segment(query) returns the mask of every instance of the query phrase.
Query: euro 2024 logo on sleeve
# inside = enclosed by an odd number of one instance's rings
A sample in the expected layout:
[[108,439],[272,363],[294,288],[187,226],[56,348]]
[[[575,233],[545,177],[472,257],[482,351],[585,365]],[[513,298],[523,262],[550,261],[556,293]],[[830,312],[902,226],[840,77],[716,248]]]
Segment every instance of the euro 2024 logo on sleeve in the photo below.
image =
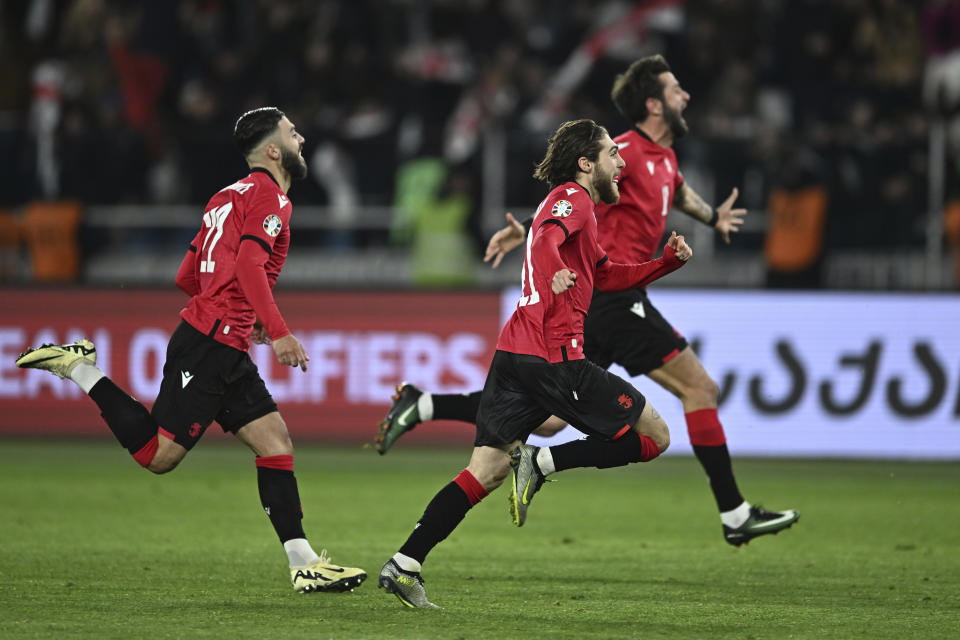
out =
[[271,237],[275,237],[280,233],[282,226],[282,222],[278,215],[272,214],[264,218],[263,227],[265,232]]
[[568,217],[572,212],[573,206],[568,200],[558,200],[553,206],[550,213],[555,217]]

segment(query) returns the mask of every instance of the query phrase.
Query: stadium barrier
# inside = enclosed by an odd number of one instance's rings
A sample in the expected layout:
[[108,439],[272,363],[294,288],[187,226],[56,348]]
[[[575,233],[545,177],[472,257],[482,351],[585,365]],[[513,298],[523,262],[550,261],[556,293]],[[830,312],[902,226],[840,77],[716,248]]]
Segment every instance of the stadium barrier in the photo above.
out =
[[[736,455],[951,459],[960,458],[960,299],[949,295],[752,292],[654,289],[650,294],[654,303],[695,348],[721,389],[721,417],[731,449]],[[314,438],[358,443],[371,441],[389,404],[394,383],[404,379],[440,393],[481,389],[500,325],[513,309],[519,294],[513,289],[501,293],[278,292],[277,297],[289,325],[312,356],[308,373],[277,365],[269,347],[257,346],[251,351],[296,440]],[[4,290],[0,310],[0,435],[109,435],[95,406],[74,386],[44,372],[15,369],[14,360],[24,346],[88,336],[97,343],[100,365],[118,383],[149,406],[158,389],[167,340],[186,298],[174,292],[109,290]],[[690,454],[680,402],[647,379],[633,381],[667,420],[673,434],[670,454]],[[453,422],[421,428],[404,437],[412,443],[472,443],[472,427]],[[577,438],[578,432],[567,428],[557,439]]]

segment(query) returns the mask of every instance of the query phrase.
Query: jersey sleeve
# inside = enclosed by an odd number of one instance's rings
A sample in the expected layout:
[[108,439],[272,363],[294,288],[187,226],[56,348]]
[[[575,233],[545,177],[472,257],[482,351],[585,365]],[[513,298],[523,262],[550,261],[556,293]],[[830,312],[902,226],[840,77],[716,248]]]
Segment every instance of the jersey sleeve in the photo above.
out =
[[664,248],[664,253],[660,258],[638,264],[628,264],[614,263],[605,258],[598,265],[595,284],[597,289],[604,291],[618,291],[638,287],[644,287],[655,280],[679,268],[685,264],[677,258],[675,250],[667,244]]
[[196,261],[197,248],[193,242],[189,247],[182,261],[175,278],[176,286],[192,297],[199,293],[199,284]]
[[274,300],[271,289],[277,278],[268,276],[267,262],[273,258],[275,251],[286,254],[286,246],[289,242],[289,232],[284,233],[289,221],[292,208],[286,198],[276,191],[261,188],[248,206],[237,255],[236,277],[248,301],[262,322],[269,336],[275,340],[290,333]]
[[292,209],[288,201],[275,191],[261,188],[254,195],[252,202],[248,205],[241,236],[241,243],[246,240],[252,240],[261,245],[268,254],[272,252],[276,241],[282,230],[287,227]]
[[550,224],[544,224],[534,237],[531,247],[530,257],[534,274],[538,274],[544,283],[550,283],[553,277],[558,271],[567,268],[559,254],[559,247],[568,237],[562,226]]
[[266,270],[268,279],[268,283],[271,289],[274,287],[285,262],[290,242],[290,230],[288,226],[281,230],[274,243],[272,252],[266,264]]
[[[566,197],[561,189],[554,197],[544,201],[541,219],[539,226],[550,224],[556,224],[565,231],[566,238],[575,234],[583,228],[587,221],[587,216],[594,216],[592,202],[580,189]],[[589,204],[583,202],[583,197],[587,197]]]
[[281,315],[273,297],[269,280],[265,267],[268,257],[268,253],[251,241],[243,241],[240,246],[237,256],[236,271],[236,278],[244,294],[257,316],[263,323],[268,335],[275,340],[290,333]]

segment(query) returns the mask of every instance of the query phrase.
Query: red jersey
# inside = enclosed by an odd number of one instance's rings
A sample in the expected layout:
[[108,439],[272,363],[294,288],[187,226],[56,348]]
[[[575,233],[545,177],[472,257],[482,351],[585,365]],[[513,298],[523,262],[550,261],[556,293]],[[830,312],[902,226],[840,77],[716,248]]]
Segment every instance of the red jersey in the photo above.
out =
[[[594,203],[589,194],[576,182],[568,182],[552,190],[538,208],[530,231],[527,236],[526,251],[522,273],[522,295],[515,311],[500,333],[497,349],[508,352],[538,356],[552,362],[583,359],[583,325],[595,287],[607,291],[616,291],[644,285],[681,266],[672,248],[666,247],[662,258],[639,264],[621,264],[610,261],[597,241],[597,220],[594,213]],[[578,275],[574,286],[560,294],[554,294],[551,287],[554,274],[565,267]]]
[[613,260],[625,263],[635,263],[650,260],[656,252],[664,233],[667,216],[671,208],[675,192],[684,182],[673,149],[663,147],[641,134],[634,128],[614,138],[626,164],[619,177],[620,202],[613,205],[598,204],[597,215],[600,245],[605,248]]
[[290,333],[277,309],[271,291],[285,262],[290,240],[289,222],[293,205],[267,170],[255,168],[248,176],[221,190],[212,197],[205,208],[201,229],[193,241],[177,275],[177,285],[193,297],[179,315],[190,325],[220,342],[240,350],[249,349],[249,337],[256,319],[260,317],[270,338],[277,339]]

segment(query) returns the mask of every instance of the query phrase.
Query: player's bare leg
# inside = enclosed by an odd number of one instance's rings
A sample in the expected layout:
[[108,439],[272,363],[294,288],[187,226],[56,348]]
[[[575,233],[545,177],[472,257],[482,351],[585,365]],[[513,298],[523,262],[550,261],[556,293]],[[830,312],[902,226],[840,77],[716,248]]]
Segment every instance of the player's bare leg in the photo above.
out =
[[259,488],[261,502],[288,556],[291,578],[294,590],[303,593],[350,590],[361,584],[367,576],[362,569],[338,566],[331,563],[324,550],[317,554],[307,540],[302,527],[302,509],[297,485],[293,470],[293,446],[284,421],[278,412],[272,412],[251,422],[238,430],[236,436],[255,453]]
[[731,462],[724,432],[718,416],[718,386],[706,371],[689,345],[675,357],[646,375],[679,398],[683,405],[690,441],[696,456],[707,474],[721,515],[725,540],[736,547],[757,536],[774,533],[790,527],[800,516],[794,509],[781,512],[768,511],[759,506],[752,505],[742,497],[733,474]]

